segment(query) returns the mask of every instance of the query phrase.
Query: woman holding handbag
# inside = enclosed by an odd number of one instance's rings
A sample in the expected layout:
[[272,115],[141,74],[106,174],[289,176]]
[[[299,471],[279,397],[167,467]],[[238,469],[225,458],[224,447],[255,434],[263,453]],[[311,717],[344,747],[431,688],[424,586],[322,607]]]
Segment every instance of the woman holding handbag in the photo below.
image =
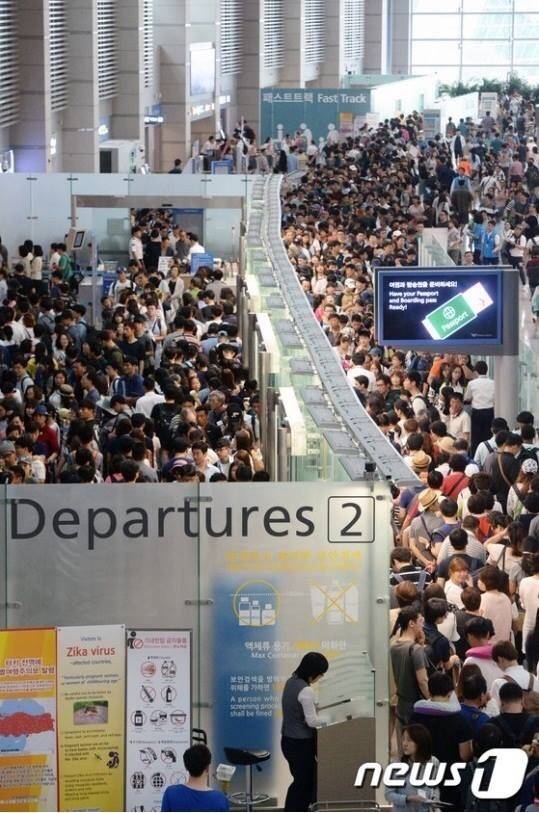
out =
[[522,462],[519,474],[516,481],[509,490],[507,501],[507,512],[515,521],[523,511],[525,498],[531,489],[531,482],[533,478],[537,473],[539,468],[537,463],[533,458],[528,458]]

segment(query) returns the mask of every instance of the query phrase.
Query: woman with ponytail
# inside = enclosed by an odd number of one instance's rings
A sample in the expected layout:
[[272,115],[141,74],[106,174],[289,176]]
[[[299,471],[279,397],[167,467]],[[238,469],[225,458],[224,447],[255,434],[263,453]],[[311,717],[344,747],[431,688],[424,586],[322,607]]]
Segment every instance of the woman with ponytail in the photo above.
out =
[[423,618],[419,610],[414,606],[402,608],[397,617],[391,636],[398,636],[391,644],[390,648],[391,662],[396,686],[397,700],[397,719],[401,726],[407,725],[413,712],[414,703],[421,699],[429,697],[427,668],[428,662],[424,647]]

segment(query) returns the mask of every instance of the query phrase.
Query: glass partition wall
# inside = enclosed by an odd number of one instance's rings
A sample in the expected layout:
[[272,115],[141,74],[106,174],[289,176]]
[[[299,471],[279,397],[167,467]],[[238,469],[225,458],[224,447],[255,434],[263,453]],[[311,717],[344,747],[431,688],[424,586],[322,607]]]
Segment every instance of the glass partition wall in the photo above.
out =
[[[320,703],[331,707],[330,722],[340,723],[338,704],[355,718],[370,720],[377,730],[372,758],[384,759],[387,752],[388,649],[379,645],[388,635],[387,563],[391,536],[391,496],[386,482],[336,484],[308,482],[300,483],[203,484],[197,487],[174,484],[127,486],[88,485],[3,487],[1,536],[2,626],[9,628],[114,624],[143,629],[191,629],[193,633],[193,725],[206,729],[217,764],[225,760],[224,746],[267,748],[272,752],[272,760],[257,781],[257,789],[281,801],[289,781],[287,768],[279,752],[280,698],[284,682],[307,651],[323,651],[331,662],[327,681],[320,684]],[[239,771],[234,790],[241,789],[243,778]]]

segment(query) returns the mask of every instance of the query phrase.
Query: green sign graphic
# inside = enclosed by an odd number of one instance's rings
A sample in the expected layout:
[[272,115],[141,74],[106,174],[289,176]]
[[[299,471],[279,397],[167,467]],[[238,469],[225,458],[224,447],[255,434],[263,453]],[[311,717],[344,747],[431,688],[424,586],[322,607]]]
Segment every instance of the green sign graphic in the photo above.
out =
[[453,297],[430,313],[422,322],[434,340],[439,340],[445,339],[476,318],[478,314],[494,303],[482,284],[478,283],[466,291]]

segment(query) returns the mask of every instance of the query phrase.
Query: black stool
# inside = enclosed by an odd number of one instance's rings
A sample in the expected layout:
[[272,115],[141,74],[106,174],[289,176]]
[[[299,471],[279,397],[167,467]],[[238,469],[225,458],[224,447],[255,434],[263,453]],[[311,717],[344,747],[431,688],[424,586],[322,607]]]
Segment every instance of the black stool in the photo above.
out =
[[228,762],[235,766],[241,766],[245,767],[245,792],[236,793],[231,795],[230,799],[239,806],[245,806],[245,811],[251,811],[254,806],[268,801],[270,797],[266,794],[257,794],[253,795],[252,778],[252,769],[254,765],[258,771],[261,771],[260,763],[269,760],[271,755],[269,751],[257,749],[246,749],[229,747],[225,747],[224,750]]

